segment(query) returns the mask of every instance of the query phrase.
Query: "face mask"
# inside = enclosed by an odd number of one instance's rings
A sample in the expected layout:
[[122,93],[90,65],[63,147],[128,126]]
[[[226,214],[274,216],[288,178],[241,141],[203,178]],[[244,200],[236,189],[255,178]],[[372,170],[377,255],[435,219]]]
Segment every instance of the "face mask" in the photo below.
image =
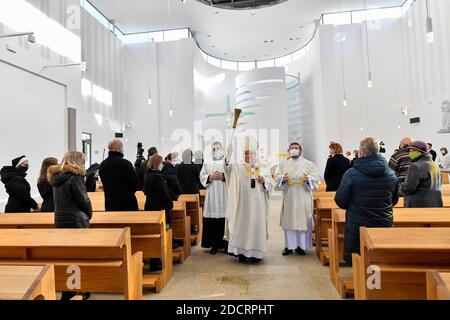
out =
[[158,168],[159,171],[162,171],[164,167],[163,163],[161,163]]
[[221,160],[219,159],[223,158],[223,151],[218,151],[220,150],[213,152],[212,155],[214,160]]
[[441,151],[442,156],[445,156],[447,153],[443,151],[442,153]]
[[291,149],[290,152],[291,157],[298,157],[300,154],[300,150],[296,149]]
[[413,150],[411,151],[410,151],[409,155],[411,159],[411,160],[415,160],[419,158],[422,154],[422,153],[418,151]]
[[20,165],[19,170],[25,173],[28,171],[29,167],[28,165],[26,166],[21,166]]

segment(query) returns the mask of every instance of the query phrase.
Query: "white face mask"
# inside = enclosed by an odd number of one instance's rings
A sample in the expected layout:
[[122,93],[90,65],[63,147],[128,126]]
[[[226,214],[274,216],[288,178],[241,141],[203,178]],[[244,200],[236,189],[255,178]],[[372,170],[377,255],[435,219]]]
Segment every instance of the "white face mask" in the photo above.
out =
[[290,152],[291,157],[298,157],[300,154],[300,150],[296,149],[291,149]]
[[159,171],[162,171],[164,167],[163,163],[161,163],[158,168]]
[[223,151],[221,150],[216,150],[218,151],[214,151],[212,154],[214,160],[219,160],[223,158]]

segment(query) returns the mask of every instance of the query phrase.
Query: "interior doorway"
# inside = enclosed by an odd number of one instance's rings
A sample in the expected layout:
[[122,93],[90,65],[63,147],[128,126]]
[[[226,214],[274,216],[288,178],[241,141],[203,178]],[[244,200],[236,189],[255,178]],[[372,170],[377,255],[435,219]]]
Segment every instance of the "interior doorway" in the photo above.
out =
[[85,156],[86,159],[85,164],[86,169],[88,169],[92,164],[92,134],[88,133],[82,133],[82,151]]

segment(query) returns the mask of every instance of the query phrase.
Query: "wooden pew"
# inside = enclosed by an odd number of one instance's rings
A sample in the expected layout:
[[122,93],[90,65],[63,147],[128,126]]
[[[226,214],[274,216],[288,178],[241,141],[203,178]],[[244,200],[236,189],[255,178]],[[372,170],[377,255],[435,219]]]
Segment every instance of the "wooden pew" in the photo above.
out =
[[[352,254],[355,300],[367,300],[408,299],[423,300],[427,299],[426,280],[426,274],[428,270],[443,272],[450,272],[450,233],[448,228],[369,228],[361,227],[360,231],[361,239],[361,254]],[[377,272],[374,277],[373,272],[366,273],[370,266]],[[378,278],[380,282],[373,282],[374,278]],[[374,285],[370,287],[366,283]]]
[[200,202],[200,207],[201,207],[203,211],[204,209],[204,207],[206,195],[206,190],[200,190],[199,192],[200,200],[199,198]]
[[186,204],[187,215],[190,217],[191,226],[197,226],[197,234],[191,234],[191,238],[193,245],[197,245],[201,242],[202,236],[202,210],[200,206],[199,194],[194,194],[190,195],[182,195],[179,197],[179,201],[184,201]]
[[56,300],[55,279],[54,265],[46,265],[44,266],[0,266],[0,300]]
[[[175,249],[172,252],[173,261],[183,263],[189,257],[191,250],[191,242],[186,240],[191,238],[190,229],[190,218],[187,214],[187,209],[183,201],[177,200],[179,201],[174,201],[174,207],[171,213],[172,223],[171,229],[173,229],[172,233],[175,240],[183,240],[183,246]],[[88,193],[89,197],[90,197],[94,212],[101,212],[105,211],[104,198],[104,194],[97,192],[95,193]],[[138,191],[136,194],[138,205],[140,211],[145,211],[146,196],[143,191]]]
[[[348,294],[353,292],[353,280],[351,268],[346,268],[340,269],[339,264],[343,262],[345,218],[345,210],[338,209],[334,209],[332,216],[332,229],[328,230],[330,265],[330,278],[342,298],[345,298]],[[395,208],[393,216],[394,224],[394,228],[403,228],[407,227],[412,228],[437,227],[450,227],[450,208]]]
[[[57,291],[112,293],[123,293],[125,299],[142,299],[142,251],[132,255],[131,250],[130,228],[122,229],[0,229],[0,265],[16,266],[14,265],[27,266],[54,265],[55,271],[55,286]],[[75,289],[68,288],[76,274],[77,267],[80,272],[80,286]]]
[[450,196],[450,184],[443,184],[442,187],[442,195],[443,197],[447,197]]
[[186,203],[183,201],[175,201],[173,204],[173,208],[171,212],[171,222],[170,224],[173,231],[173,236],[175,240],[182,240],[184,245],[173,250],[173,260],[178,262],[182,264],[189,256],[191,252],[191,236],[190,229],[191,227],[190,218],[187,214]]
[[[334,197],[326,197],[322,198],[315,198],[314,201],[314,235],[316,247],[316,254],[324,267],[329,261],[329,252],[327,247],[328,243],[328,229],[331,229],[332,216],[331,215],[333,209],[338,209],[338,207],[334,200]],[[403,207],[403,199],[402,197],[396,207]]]
[[450,273],[439,273],[435,271],[428,271],[426,281],[427,279],[427,300],[450,300]]
[[[160,258],[162,263],[162,271],[149,274],[143,274],[142,284],[144,288],[150,288],[159,293],[167,284],[172,276],[172,230],[166,230],[165,214],[164,211],[159,212],[95,212],[91,220],[91,228],[97,229],[98,228],[106,229],[117,228],[130,228],[132,253],[142,252],[142,259]],[[23,214],[14,214],[0,215],[0,229],[50,229],[54,228],[54,213],[25,213]]]
[[449,177],[450,171],[445,171],[443,170],[441,171],[442,175],[442,181],[443,185],[448,185],[450,184]]

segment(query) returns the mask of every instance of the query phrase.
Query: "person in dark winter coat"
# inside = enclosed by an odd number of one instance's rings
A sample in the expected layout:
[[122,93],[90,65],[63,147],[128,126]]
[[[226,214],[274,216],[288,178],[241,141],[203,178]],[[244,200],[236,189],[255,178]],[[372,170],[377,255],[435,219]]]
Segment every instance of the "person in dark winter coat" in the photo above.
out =
[[176,161],[177,156],[178,158],[178,153],[170,153],[166,158],[163,164],[163,168],[161,172],[163,176],[167,182],[169,194],[172,200],[173,201],[177,201],[182,192],[181,186],[177,176],[174,164]]
[[433,161],[436,161],[437,155],[436,151],[433,150],[433,147],[431,143],[427,143],[428,148],[428,152],[431,156]]
[[339,188],[342,178],[345,173],[351,166],[349,159],[343,155],[343,150],[340,144],[334,143],[329,146],[331,156],[332,157],[328,158],[324,174],[324,178],[327,186],[326,191],[335,191]]
[[138,191],[143,191],[144,186],[144,182],[145,176],[148,170],[148,162],[151,156],[158,153],[158,151],[156,147],[152,147],[148,149],[148,156],[147,160],[143,161],[138,172]]
[[359,158],[355,161],[354,166],[345,173],[339,188],[336,193],[335,200],[339,207],[346,210],[345,236],[344,249],[344,259],[347,265],[352,265],[352,253],[359,253],[360,249],[360,243],[359,228],[363,226],[366,227],[393,227],[393,207],[398,203],[398,180],[395,174],[388,166],[387,162],[379,153],[379,144],[372,138],[366,138],[360,142]]
[[173,207],[173,203],[169,193],[167,183],[162,174],[161,171],[163,168],[162,157],[156,154],[150,158],[148,172],[145,177],[144,186],[144,192],[146,196],[145,211],[158,211],[165,210],[166,214],[166,221],[169,225],[170,221],[170,212]]
[[432,160],[432,156],[428,152],[428,148],[426,143],[421,141],[414,141],[409,148],[409,153],[412,163],[409,167],[405,180],[401,187],[401,191],[404,196],[404,206],[408,208],[442,207],[443,207],[442,192],[442,176],[438,165]]
[[31,187],[27,180],[25,179],[29,165],[28,160],[24,160],[25,156],[21,156],[21,157],[14,159],[11,166],[4,166],[0,171],[1,180],[5,187],[6,191],[9,196],[5,209],[5,213],[24,213],[29,212],[32,210],[38,210],[38,204],[31,196]]
[[200,172],[197,165],[195,165],[192,161],[193,154],[191,150],[188,149],[183,152],[182,157],[182,163],[176,166],[176,172],[181,185],[183,194],[198,194],[201,185],[200,178]]
[[[61,165],[51,166],[48,170],[48,179],[53,187],[53,191],[55,207],[55,227],[65,229],[89,228],[92,215],[92,208],[90,200],[86,191],[86,187],[84,181],[85,172],[84,168],[85,164],[85,155],[79,152],[67,152],[64,157]],[[90,293],[62,292],[61,300],[69,300],[76,295],[82,295],[84,300],[89,299]]]
[[138,178],[134,170],[132,163],[125,159],[123,159],[123,143],[118,139],[114,139],[108,143],[109,155],[100,165],[99,173],[103,186],[105,197],[105,207],[106,211],[139,211],[138,204],[135,194],[137,190],[138,182]]
[[52,187],[48,179],[48,168],[58,164],[58,159],[51,157],[44,159],[42,164],[40,174],[37,185],[38,189],[43,201],[40,212],[54,212],[54,205],[53,192]]
[[87,192],[96,192],[97,186],[97,177],[100,166],[98,163],[94,163],[86,170],[85,185],[86,183]]

